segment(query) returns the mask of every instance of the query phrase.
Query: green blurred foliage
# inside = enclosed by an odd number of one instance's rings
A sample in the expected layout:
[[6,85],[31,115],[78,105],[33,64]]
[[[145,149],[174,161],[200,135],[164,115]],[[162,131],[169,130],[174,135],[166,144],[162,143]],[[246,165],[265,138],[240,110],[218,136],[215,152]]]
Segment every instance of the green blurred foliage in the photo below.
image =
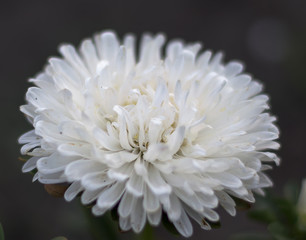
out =
[[284,188],[283,195],[282,197],[278,197],[269,192],[268,191],[265,197],[257,196],[257,200],[253,210],[249,210],[248,216],[249,218],[267,225],[267,234],[249,233],[245,233],[233,235],[230,239],[233,240],[301,240],[306,240],[306,230],[299,227],[298,216],[298,212],[296,207],[299,195],[300,188],[299,184],[292,183],[288,183]]
[[4,231],[1,223],[0,224],[0,240],[4,240],[5,239],[4,235]]
[[83,207],[85,215],[87,219],[91,234],[94,240],[95,239],[101,239],[116,240],[120,239],[117,233],[118,232],[114,225],[113,226],[113,222],[112,218],[114,218],[114,215],[109,212],[99,217],[93,216],[93,215],[91,211],[91,206]]

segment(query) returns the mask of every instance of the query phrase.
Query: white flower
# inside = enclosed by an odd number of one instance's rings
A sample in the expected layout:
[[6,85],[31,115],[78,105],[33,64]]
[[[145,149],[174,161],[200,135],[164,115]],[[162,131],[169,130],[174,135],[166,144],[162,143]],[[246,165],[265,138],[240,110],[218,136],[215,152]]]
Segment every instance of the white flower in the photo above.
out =
[[30,87],[26,95],[27,104],[21,106],[21,110],[28,118],[35,128],[20,137],[19,142],[24,145],[21,150],[22,154],[33,156],[23,166],[23,172],[38,169],[34,178],[45,184],[68,182],[72,184],[65,193],[65,199],[69,201],[82,192],[81,200],[83,204],[96,203],[92,209],[93,214],[100,215],[118,204],[119,223],[122,230],[132,229],[136,232],[141,232],[147,219],[151,225],[159,225],[163,210],[182,236],[192,236],[192,226],[188,217],[194,218],[204,229],[211,229],[205,220],[218,221],[220,216],[213,210],[220,204],[230,215],[236,215],[235,204],[231,195],[250,202],[255,202],[252,191],[262,193],[262,188],[273,185],[263,171],[271,168],[263,162],[279,161],[276,155],[266,150],[279,148],[279,144],[273,141],[278,138],[279,131],[273,123],[275,118],[266,112],[268,97],[261,94],[262,86],[246,74],[242,74],[243,66],[237,62],[222,63],[222,54],[213,55],[209,50],[199,54],[201,44],[186,45],[181,41],[173,41],[167,44],[164,55],[161,51],[166,38],[162,35],[144,35],[141,41],[139,56],[135,52],[135,40],[133,36],[127,35],[121,43],[113,32],[105,32],[95,37],[94,42],[90,39],[83,41],[78,52],[72,45],[64,45],[59,48],[63,58],[51,58],[43,73],[30,80],[37,87]]

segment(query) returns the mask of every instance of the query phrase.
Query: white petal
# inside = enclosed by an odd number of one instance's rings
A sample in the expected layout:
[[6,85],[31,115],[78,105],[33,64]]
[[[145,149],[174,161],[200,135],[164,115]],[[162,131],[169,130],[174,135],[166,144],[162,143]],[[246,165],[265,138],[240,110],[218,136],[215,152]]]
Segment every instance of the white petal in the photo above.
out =
[[24,134],[20,137],[19,136],[18,143],[21,144],[25,144],[31,142],[36,142],[41,138],[35,134],[35,130],[32,130]]
[[135,66],[135,37],[131,35],[127,35],[124,39],[124,46],[126,47],[126,51],[127,65],[126,67],[128,72]]
[[92,75],[96,73],[96,67],[98,63],[99,60],[97,54],[96,49],[92,41],[88,39],[89,40],[84,40],[81,45],[81,49],[80,50],[82,54],[88,68]]
[[113,168],[118,168],[127,163],[134,161],[138,156],[138,154],[135,154],[128,151],[122,150],[124,151],[121,151],[113,153],[105,154],[105,160],[100,160],[104,163]]
[[28,143],[22,146],[21,151],[20,149],[21,153],[21,154],[25,155],[29,153],[31,151],[36,147],[40,145],[40,142],[31,142],[29,143]]
[[97,198],[101,191],[99,190],[92,191],[87,189],[83,192],[83,193],[81,197],[81,201],[84,205],[88,204],[92,202]]
[[64,197],[66,201],[70,201],[74,199],[83,189],[80,182],[76,181],[72,183],[66,191],[64,195]]
[[200,201],[199,199],[195,194],[191,195],[187,194],[187,193],[180,189],[176,188],[177,189],[174,189],[175,194],[177,195],[180,200],[181,200],[186,204],[192,208],[198,211],[202,211],[203,209],[203,205]]
[[145,211],[148,212],[153,213],[151,212],[156,212],[160,207],[159,199],[156,197],[148,187],[146,187],[144,196],[143,205]]
[[156,226],[160,223],[162,214],[162,210],[161,207],[159,208],[154,212],[148,212],[147,214],[148,220],[151,225]]
[[149,171],[150,173],[147,179],[146,178],[146,182],[148,186],[153,193],[157,195],[170,194],[171,192],[171,188],[164,180],[156,168],[152,166],[149,166]]
[[32,170],[36,168],[36,165],[37,161],[41,158],[39,157],[31,157],[31,158],[27,160],[25,164],[23,165],[22,170],[23,173],[32,171]]
[[176,153],[178,151],[182,144],[185,136],[185,127],[183,126],[181,126],[177,128],[176,129],[172,135],[171,134],[168,140],[169,142],[169,147],[170,153],[171,155]]
[[131,194],[127,192],[125,192],[121,200],[119,205],[118,212],[120,216],[120,218],[127,218],[131,213],[134,208],[134,206],[136,202],[136,197]]
[[116,57],[115,65],[115,69],[117,73],[124,77],[126,72],[126,48],[124,46],[120,46],[118,53]]
[[167,212],[168,217],[170,221],[176,221],[180,218],[182,210],[182,207],[180,201],[175,195],[176,194],[170,194],[169,199],[170,200],[170,204],[169,209],[165,209]]
[[185,210],[191,218],[192,218],[200,225],[202,229],[209,230],[211,230],[211,228],[208,222],[204,220],[206,219],[204,217],[201,212],[196,211],[185,205],[184,208]]
[[269,187],[273,186],[273,183],[272,182],[266,174],[259,172],[258,174],[260,178],[260,181],[258,185],[258,188]]
[[197,192],[198,199],[201,203],[204,206],[208,208],[215,208],[218,204],[218,197],[217,199],[216,195],[209,195],[202,192]]
[[78,181],[82,179],[86,174],[95,172],[99,172],[104,169],[102,164],[99,163],[94,161],[88,160],[80,160],[70,163],[65,169],[65,174],[69,181]]
[[56,152],[51,155],[47,157],[43,157],[38,160],[37,163],[37,170],[44,174],[50,174],[58,172],[63,171],[67,165],[75,160],[74,158],[62,156]]
[[164,81],[160,81],[160,82],[157,87],[154,98],[152,104],[153,107],[160,107],[163,102],[163,101],[167,100],[168,96],[168,92],[167,87]]
[[210,173],[209,175],[220,182],[221,185],[231,188],[238,188],[242,186],[243,185],[240,179],[237,177],[229,173],[225,172],[223,173]]
[[146,161],[145,161],[139,156],[135,162],[134,163],[134,168],[136,173],[141,176],[146,177],[148,174],[148,170],[147,172],[148,165]]
[[71,86],[75,87],[78,85],[82,86],[82,82],[83,83],[79,75],[66,61],[56,58],[51,58],[49,61],[50,64],[56,73],[57,74],[64,80],[64,83],[62,84],[66,84],[65,83]]
[[62,45],[59,50],[60,50],[61,53],[70,64],[75,69],[85,78],[89,77],[90,74],[89,74],[88,70],[84,64],[84,63],[75,49],[72,45]]
[[126,231],[130,230],[132,226],[131,225],[130,217],[124,218],[125,217],[120,217],[119,221],[119,225],[121,230]]
[[220,52],[216,53],[218,54],[215,54],[211,60],[210,65],[211,69],[216,71],[220,70],[217,68],[221,68],[219,67],[223,65],[219,64],[221,63],[223,56],[224,55]]
[[225,66],[224,75],[228,77],[229,78],[233,77],[239,74],[243,69],[243,65],[241,63],[237,62],[231,62],[229,63]]
[[215,222],[219,220],[219,215],[214,211],[212,209],[206,208],[204,211],[203,215],[208,219],[211,221]]
[[92,207],[92,212],[94,216],[100,216],[104,214],[108,209],[106,208],[100,208],[99,206],[95,205]]
[[221,205],[231,216],[235,216],[236,215],[236,211],[235,207],[236,205],[234,201],[228,194],[223,191],[216,191],[216,195],[218,198]]
[[105,148],[112,151],[117,151],[122,149],[119,143],[118,139],[114,138],[113,137],[108,135],[106,132],[99,128],[95,128],[93,131],[94,136],[97,141]]
[[126,190],[132,194],[136,197],[138,197],[143,196],[144,190],[144,182],[142,177],[134,173],[132,174],[131,174],[130,178],[127,182],[126,186]]
[[206,51],[204,52],[199,56],[197,60],[197,64],[200,68],[204,70],[207,66],[212,55],[212,52],[210,51]]
[[157,159],[165,161],[171,159],[172,157],[168,146],[164,144],[158,143],[159,144],[154,144],[150,145],[148,149],[144,154],[144,159],[151,162]]
[[102,172],[95,172],[86,174],[81,180],[82,186],[86,189],[93,191],[97,190],[112,184],[115,181],[113,180],[108,178],[104,171],[100,171]]
[[62,144],[57,148],[58,152],[67,157],[84,157],[90,156],[91,146],[92,145],[76,142],[72,143]]
[[249,84],[252,79],[252,77],[248,75],[244,74],[240,74],[242,75],[239,75],[231,79],[230,83],[235,89],[244,88]]
[[20,107],[20,111],[26,115],[27,118],[28,116],[28,120],[30,121],[31,124],[33,122],[32,119],[36,115],[34,111],[35,111],[35,110],[34,106],[30,105],[23,105],[21,106]]
[[60,172],[58,172],[50,174],[45,174],[38,172],[38,181],[44,184],[55,184],[67,182],[67,180],[65,176],[63,175],[62,171]]
[[187,215],[183,209],[182,211],[181,218],[178,220],[173,222],[174,225],[180,234],[185,237],[190,237],[192,235],[193,231],[193,229],[190,221]]
[[118,52],[119,48],[119,43],[117,38],[114,32],[112,32],[108,31],[110,32],[105,32],[101,34],[101,49],[98,50],[100,50],[101,58],[110,61],[108,62],[113,62]]
[[109,178],[117,181],[122,182],[129,178],[130,177],[133,170],[133,168],[132,164],[126,164],[118,168],[113,168],[108,171],[107,174]]
[[131,214],[131,225],[133,229],[136,233],[138,233],[142,230],[145,225],[146,219],[146,214],[143,208],[141,203],[141,199],[139,199],[135,202],[137,203],[134,205],[138,207],[135,207]]
[[124,191],[125,184],[121,183],[115,183],[115,184],[102,192],[97,201],[97,206],[102,209],[106,208],[110,208],[112,207],[118,202],[122,195]]

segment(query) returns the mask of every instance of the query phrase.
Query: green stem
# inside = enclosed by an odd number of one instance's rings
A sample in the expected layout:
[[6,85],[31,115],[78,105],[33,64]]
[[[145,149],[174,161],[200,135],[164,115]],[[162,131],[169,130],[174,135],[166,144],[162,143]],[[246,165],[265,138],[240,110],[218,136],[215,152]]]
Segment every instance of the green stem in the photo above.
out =
[[154,237],[153,230],[149,223],[147,223],[145,227],[141,233],[140,232],[138,240],[154,240]]
[[89,227],[92,235],[95,240],[119,240],[119,238],[117,234],[117,230],[113,224],[113,220],[110,218],[109,213],[104,215],[100,217],[96,217],[91,213],[91,209],[86,207],[85,206],[84,210],[86,217],[88,221]]
[[0,224],[0,240],[4,240],[5,239],[4,235],[4,231],[1,223]]

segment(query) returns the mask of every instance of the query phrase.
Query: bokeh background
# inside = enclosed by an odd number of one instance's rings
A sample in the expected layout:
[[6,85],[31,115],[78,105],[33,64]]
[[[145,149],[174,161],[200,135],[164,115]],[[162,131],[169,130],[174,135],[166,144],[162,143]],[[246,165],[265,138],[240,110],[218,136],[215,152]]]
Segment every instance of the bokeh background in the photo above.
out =
[[[271,98],[270,102],[272,111],[278,118],[277,123],[281,130],[280,140],[282,147],[279,153],[282,159],[281,165],[269,173],[275,184],[273,190],[279,195],[283,186],[289,180],[300,182],[306,175],[305,149],[306,117],[306,0],[210,0],[165,0],[137,1],[129,0],[95,1],[89,0],[53,1],[33,0],[8,1],[2,0],[0,4],[0,107],[1,111],[0,124],[1,129],[0,192],[0,221],[3,225],[8,240],[42,240],[61,235],[65,236],[70,240],[91,240],[87,227],[86,220],[77,200],[68,204],[62,199],[53,198],[47,194],[40,183],[32,183],[30,174],[21,174],[22,163],[16,159],[20,156],[17,137],[31,128],[19,111],[19,106],[23,104],[26,90],[30,85],[27,80],[41,70],[50,56],[58,55],[57,48],[60,43],[68,42],[78,46],[81,40],[105,29],[114,29],[121,37],[126,33],[131,32],[139,36],[147,30],[153,33],[164,32],[169,39],[181,38],[189,42],[200,41],[204,43],[204,47],[216,51],[221,50],[226,53],[225,60],[238,59],[245,63],[248,72],[265,84],[265,90]],[[239,212],[237,217],[233,218],[221,212],[222,227],[218,230],[203,231],[195,224],[195,233],[191,239],[227,239],[233,233],[250,230],[262,231],[263,227],[248,220],[243,212]],[[154,230],[160,240],[181,239],[173,236],[161,227]],[[123,235],[126,240],[132,235]]]

